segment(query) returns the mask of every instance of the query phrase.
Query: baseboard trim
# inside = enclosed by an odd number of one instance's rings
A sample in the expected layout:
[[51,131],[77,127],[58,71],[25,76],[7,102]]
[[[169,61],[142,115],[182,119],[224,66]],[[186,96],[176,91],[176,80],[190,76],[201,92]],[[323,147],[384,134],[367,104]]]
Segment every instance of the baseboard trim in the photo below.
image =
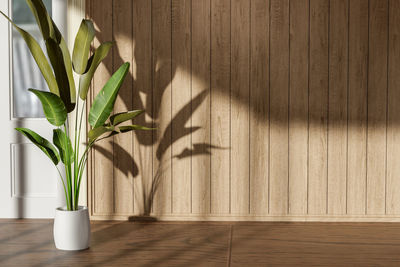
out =
[[218,215],[212,214],[208,215],[200,214],[160,215],[153,214],[150,216],[137,216],[126,214],[113,215],[101,214],[93,214],[91,217],[92,220],[119,220],[142,221],[220,221],[265,222],[400,222],[400,215],[320,215],[254,215],[256,216],[248,215]]

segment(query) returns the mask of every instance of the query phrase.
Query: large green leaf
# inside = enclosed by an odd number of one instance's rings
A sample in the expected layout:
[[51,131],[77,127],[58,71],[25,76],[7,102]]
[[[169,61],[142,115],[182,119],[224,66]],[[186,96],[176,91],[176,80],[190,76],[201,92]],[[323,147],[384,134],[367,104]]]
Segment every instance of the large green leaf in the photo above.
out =
[[83,19],[82,21],[75,40],[72,59],[73,63],[74,70],[79,74],[83,74],[86,70],[87,66],[91,43],[94,38],[95,34],[95,30],[92,21]]
[[68,78],[69,84],[71,103],[75,103],[76,101],[76,88],[73,73],[71,56],[67,44],[53,20],[51,18],[52,25],[55,32],[55,38],[62,52],[64,63]]
[[62,51],[60,47],[54,39],[48,38],[46,42],[47,53],[54,71],[56,79],[59,89],[59,95],[65,105],[67,112],[73,111],[75,106],[75,101],[71,101],[71,94],[69,80],[64,61],[64,56]]
[[90,144],[97,140],[97,138],[104,134],[108,132],[112,132],[113,131],[113,127],[101,126],[94,128],[89,131],[88,136],[89,140],[89,144]]
[[51,18],[48,13],[42,1],[40,0],[26,0],[27,3],[31,11],[35,18],[43,37],[45,41],[49,38],[55,38],[55,32],[53,26],[51,22]]
[[56,149],[49,141],[42,137],[38,134],[31,130],[26,128],[15,128],[16,130],[20,132],[24,135],[33,143],[43,151],[52,161],[56,166],[59,163],[60,157]]
[[38,97],[42,104],[43,110],[47,119],[52,125],[59,126],[63,125],[67,117],[67,112],[64,104],[60,98],[56,95],[50,92],[46,92],[33,89],[28,89]]
[[115,126],[119,124],[132,119],[136,117],[144,112],[143,110],[134,110],[132,111],[128,111],[115,114],[110,117],[110,123]]
[[61,158],[61,161],[65,164],[67,164],[73,162],[74,155],[72,145],[70,140],[66,135],[61,129],[54,129],[53,132],[53,141],[54,145],[58,148]]
[[[76,103],[76,92],[72,69],[72,64],[69,51],[66,43],[60,32],[52,19],[48,13],[42,1],[43,0],[26,0],[32,12],[41,31],[43,38],[46,42],[46,46],[49,57],[52,56],[50,59],[56,78],[60,92],[60,95],[66,105],[68,112],[72,111],[74,107],[72,103]],[[49,39],[54,41],[51,45]],[[65,99],[69,96],[70,100]],[[68,82],[65,82],[67,78]]]
[[76,101],[76,89],[72,68],[72,63],[71,58],[68,47],[64,39],[64,38],[61,37],[61,41],[59,45],[60,49],[61,49],[67,74],[69,83],[69,87],[70,93],[71,103],[75,103]]
[[107,82],[103,88],[94,99],[92,107],[90,108],[89,117],[89,121],[90,125],[94,128],[103,125],[110,115],[114,106],[119,90],[129,70],[130,62],[126,62],[117,70]]
[[110,134],[103,138],[101,139],[104,139],[118,134],[125,133],[132,131],[141,130],[154,130],[157,128],[149,128],[144,126],[136,125],[128,125],[126,126],[121,126],[117,128],[114,129]]
[[84,100],[86,100],[87,95],[91,81],[97,68],[102,61],[107,55],[112,45],[112,43],[111,42],[107,42],[102,44],[97,48],[92,56],[89,60],[90,67],[86,70],[85,74],[83,74],[80,78],[79,88],[80,94],[80,98]]
[[45,40],[54,36],[54,30],[50,22],[50,17],[48,13],[47,12],[46,8],[41,0],[26,0],[26,2],[31,10],[35,18],[41,32]]
[[71,103],[75,103],[76,101],[76,88],[73,73],[71,56],[68,47],[65,40],[61,34],[57,26],[51,18],[50,17],[52,27],[53,27],[55,37],[54,38],[59,45],[60,48],[62,52],[64,63],[68,78],[69,84]]
[[29,49],[39,68],[43,76],[46,81],[49,88],[52,93],[59,95],[59,91],[57,83],[51,67],[46,57],[37,41],[27,32],[20,28],[7,17],[4,13],[0,11],[1,14],[9,20],[15,28],[18,31],[25,41]]
[[46,40],[50,38],[54,40],[58,44],[60,44],[63,38],[59,30],[52,19],[50,15],[47,11],[45,6],[42,1],[43,0],[26,0],[28,5],[31,10],[31,11],[34,16],[42,34],[44,40]]
[[149,128],[144,126],[136,125],[130,125],[126,126],[114,127],[113,125],[109,126],[104,125],[102,126],[96,127],[89,131],[88,138],[89,136],[89,143],[91,143],[97,140],[101,136],[106,133],[110,133],[108,135],[100,139],[105,139],[121,133],[124,133],[136,130],[153,130],[156,128]]

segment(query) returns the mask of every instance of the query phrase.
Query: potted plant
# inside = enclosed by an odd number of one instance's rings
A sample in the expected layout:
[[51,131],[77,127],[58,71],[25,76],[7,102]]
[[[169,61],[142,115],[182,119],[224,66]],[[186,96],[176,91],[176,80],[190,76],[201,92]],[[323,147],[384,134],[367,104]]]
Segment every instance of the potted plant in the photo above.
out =
[[[47,12],[42,0],[26,0],[36,20],[44,40],[47,54],[47,58],[38,43],[30,34],[17,26],[1,11],[2,15],[8,19],[24,39],[51,92],[34,89],[29,89],[41,102],[45,116],[49,123],[56,127],[53,131],[53,138],[52,143],[28,128],[15,128],[25,136],[48,156],[58,170],[65,194],[66,206],[57,208],[54,221],[54,239],[56,247],[63,250],[79,250],[88,248],[90,241],[90,225],[87,207],[78,206],[80,186],[89,152],[98,141],[111,136],[135,130],[150,130],[150,128],[132,124],[120,124],[130,121],[144,111],[140,110],[128,111],[111,115],[119,90],[129,70],[130,63],[126,62],[114,73],[94,99],[93,103],[89,110],[88,121],[91,127],[85,149],[81,154],[79,148],[84,109],[91,81],[98,66],[107,55],[112,45],[112,42],[105,42],[95,49],[90,57],[90,48],[95,35],[95,30],[93,24],[90,20],[83,19],[78,31],[71,56],[64,38]],[[68,114],[75,110],[75,124],[71,135]],[[64,165],[65,169],[64,179],[57,166],[59,163]],[[79,75],[79,85],[76,89],[73,72]]]

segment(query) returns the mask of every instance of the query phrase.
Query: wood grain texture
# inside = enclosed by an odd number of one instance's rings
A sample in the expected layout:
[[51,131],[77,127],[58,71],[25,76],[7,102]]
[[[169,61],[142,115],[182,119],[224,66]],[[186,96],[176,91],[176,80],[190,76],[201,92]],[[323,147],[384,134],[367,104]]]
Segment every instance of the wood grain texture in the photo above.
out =
[[368,125],[367,132],[368,136],[367,153],[367,214],[384,214],[386,207],[385,195],[386,189],[386,162],[387,146],[386,142],[387,110],[387,74],[388,20],[388,1],[381,1],[371,0],[369,8],[369,54],[368,77]]
[[[95,145],[91,160],[93,167],[93,177],[96,177],[96,182],[92,183],[93,205],[93,212],[100,214],[105,214],[114,213],[114,183],[113,152],[113,144],[108,140],[102,140]],[[95,26],[98,32],[94,41],[94,47],[98,47],[101,43],[113,40],[113,1],[102,0],[91,6],[91,17],[95,23]],[[92,84],[91,99],[93,100],[94,98],[111,76],[113,68],[113,58],[115,46],[110,50],[109,54],[99,66],[94,76]]]
[[171,82],[172,98],[171,97],[172,117],[171,123],[172,131],[172,155],[173,159],[172,166],[172,213],[191,213],[191,172],[191,159],[190,155],[186,157],[178,157],[186,148],[191,147],[192,130],[190,129],[192,124],[191,115],[191,98],[192,94],[191,87],[191,1],[187,0],[173,0],[171,8],[172,34],[171,38],[172,42],[172,68],[175,72],[174,76]]
[[168,223],[160,224],[135,223],[129,222],[120,223],[100,222],[92,223],[91,245],[89,249],[77,252],[56,250],[52,235],[52,221],[47,220],[14,222],[7,223],[0,221],[0,265],[5,266],[128,266],[134,265],[139,266],[191,266],[195,265],[212,266],[224,266],[228,261],[228,253],[230,245],[230,225],[222,225],[217,223],[205,224],[172,224]]
[[[133,30],[133,73],[134,77],[133,90],[133,109],[145,109],[145,114],[135,119],[135,123],[150,127],[154,127],[154,123],[152,123],[153,106],[152,69],[152,30],[148,30],[152,28],[152,8],[151,1],[145,0],[135,0],[132,6],[133,20],[132,24]],[[150,133],[146,131],[140,131],[135,133],[133,143],[134,150],[133,159],[137,167],[134,179],[134,213],[137,215],[149,214],[151,212],[153,197],[153,136],[154,132]]]
[[289,75],[289,1],[271,0],[270,21],[270,103],[270,151],[269,160],[270,164],[269,211],[272,214],[286,214],[288,211],[288,113],[289,85],[288,81]]
[[210,90],[211,42],[211,36],[210,32],[211,20],[211,8],[209,0],[200,0],[198,1],[192,1],[192,40],[191,44],[192,50],[192,72],[191,76],[192,90],[192,127],[199,127],[199,129],[192,133],[192,152],[189,148],[187,151],[191,151],[192,167],[192,212],[195,214],[210,214],[211,201],[211,187],[210,189],[211,175],[210,169],[211,163],[211,155],[214,151],[210,142],[210,137],[211,124],[210,119],[211,115],[210,98]]
[[167,0],[152,0],[152,32],[158,32],[152,36],[152,71],[153,87],[152,100],[153,104],[152,117],[155,121],[155,125],[157,129],[153,136],[153,140],[155,147],[155,153],[153,153],[153,190],[154,194],[153,213],[172,213],[172,187],[171,170],[172,153],[171,149],[172,141],[172,129],[171,125],[172,115],[171,116],[172,109],[171,102],[172,98],[171,85],[173,74],[171,58],[172,47],[171,36],[171,1]]
[[400,189],[400,166],[399,162],[400,154],[400,108],[398,102],[400,98],[400,82],[398,78],[400,75],[400,14],[398,11],[400,7],[400,1],[397,0],[389,2],[389,30],[388,73],[388,117],[387,140],[387,177],[386,212],[389,214],[396,214],[400,212],[400,196],[398,193]]
[[214,151],[211,155],[211,213],[230,213],[230,200],[231,178],[230,173],[231,155],[230,148],[231,144],[230,133],[231,120],[230,115],[231,105],[230,107],[231,89],[230,79],[231,73],[231,45],[230,41],[231,35],[230,29],[231,25],[231,6],[230,0],[223,0],[219,1],[211,1],[211,69],[211,144],[223,148]]
[[[96,196],[94,185],[95,187],[95,182],[93,178],[95,171],[94,165],[95,167],[94,160],[94,150],[88,152],[88,157],[86,166],[87,188],[87,201],[89,213],[89,216],[93,216],[95,209],[95,194]],[[85,19],[92,19],[93,14],[92,9],[92,0],[87,0],[89,1],[85,1]],[[87,104],[91,102],[93,98],[94,84],[93,80],[89,87],[87,98],[88,99]],[[86,108],[86,113],[85,115],[87,119],[90,109]],[[86,130],[90,129],[88,124],[86,124]],[[81,141],[86,143],[86,139]],[[92,46],[91,50],[94,48]],[[92,44],[93,46],[93,41]]]
[[250,168],[250,214],[268,214],[269,184],[269,89],[269,14],[270,0],[257,0],[251,2],[251,44],[250,85],[250,150],[249,154]]
[[308,203],[308,214],[323,214],[327,212],[327,132],[328,100],[329,51],[328,46],[329,12],[329,1],[324,0],[322,1],[310,0],[310,38],[309,51],[310,55],[309,92],[309,145],[308,164],[309,170]]
[[233,0],[231,3],[232,12],[231,19],[231,110],[231,172],[231,213],[244,214],[249,213],[249,166],[249,118],[250,62],[250,1],[244,0]]
[[238,225],[234,227],[231,252],[232,257],[230,266],[337,266],[374,266],[378,265],[391,266],[398,266],[400,258],[396,252],[400,236],[396,231],[397,225],[379,224],[315,223],[294,223],[292,224],[279,224],[261,225]]
[[112,39],[116,41],[114,49],[96,74],[92,87],[90,99],[97,93],[110,75],[124,61],[131,61],[132,68],[115,107],[115,112],[128,109],[145,109],[145,114],[135,119],[135,123],[157,128],[154,132],[137,132],[116,137],[114,144],[106,140],[91,155],[89,167],[91,215],[95,219],[126,219],[133,215],[153,216],[163,220],[208,220],[359,221],[397,221],[400,214],[399,149],[399,79],[399,0],[209,0],[135,0],[131,1],[103,0],[98,7],[88,0],[87,16],[93,18],[99,33],[94,45]]
[[347,155],[348,161],[347,166],[348,170],[347,175],[347,214],[365,214],[366,210],[366,159],[367,137],[367,102],[368,68],[368,1],[364,0],[357,0],[355,1],[350,1],[349,12],[349,68],[348,117],[348,148]]
[[[114,174],[114,193],[115,197],[114,212],[119,213],[133,213],[134,198],[133,196],[134,190],[133,186],[134,172],[134,162],[130,157],[133,153],[133,132],[123,134],[114,136],[113,148]],[[114,72],[125,62],[131,62],[133,57],[132,52],[132,23],[125,23],[128,21],[132,22],[132,2],[127,0],[113,2],[113,11],[119,16],[113,16],[113,41],[120,44],[114,54],[113,60]],[[123,112],[129,110],[133,110],[132,98],[133,73],[131,64],[130,70],[119,92],[115,105],[114,113]],[[126,125],[132,124],[131,121],[124,124]]]
[[309,53],[308,49],[309,33],[309,0],[303,0],[299,1],[290,1],[290,73],[289,112],[289,203],[289,214],[307,214],[308,172],[308,87]]
[[339,0],[337,1],[331,1],[330,5],[329,38],[329,74],[328,133],[328,199],[327,208],[329,214],[346,214],[347,172],[347,128],[348,86],[348,27],[349,23],[348,18],[348,0]]
[[146,223],[134,222],[92,222],[92,240],[90,249],[74,252],[56,250],[52,238],[52,222],[48,220],[0,220],[0,265],[5,266],[116,266],[233,266],[331,266],[333,263],[338,266],[398,266],[400,261],[399,251],[400,231],[399,224],[381,223],[251,223],[247,222],[235,223],[163,222]]

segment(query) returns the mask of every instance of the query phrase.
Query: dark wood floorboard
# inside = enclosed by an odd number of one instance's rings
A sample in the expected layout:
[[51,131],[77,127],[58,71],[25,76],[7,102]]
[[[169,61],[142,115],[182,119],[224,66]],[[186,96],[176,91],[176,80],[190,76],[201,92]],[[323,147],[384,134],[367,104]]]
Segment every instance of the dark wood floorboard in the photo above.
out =
[[150,222],[146,223],[132,222],[92,222],[92,244],[89,250],[74,252],[59,251],[55,249],[52,237],[52,220],[0,220],[0,266],[295,266],[400,266],[400,224],[392,223],[196,223]]
[[233,233],[231,266],[351,266],[400,266],[400,224],[366,223],[274,223],[276,224],[253,225],[238,225],[234,227]]

